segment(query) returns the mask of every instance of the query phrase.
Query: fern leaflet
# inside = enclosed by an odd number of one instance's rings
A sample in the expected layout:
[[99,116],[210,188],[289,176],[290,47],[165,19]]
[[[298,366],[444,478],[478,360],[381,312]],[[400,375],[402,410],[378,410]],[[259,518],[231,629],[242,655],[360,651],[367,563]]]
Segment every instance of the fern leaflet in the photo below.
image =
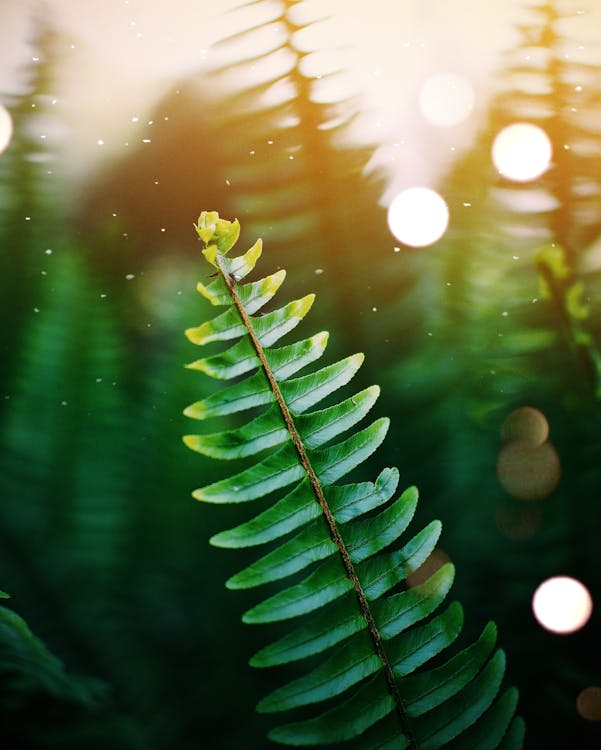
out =
[[[264,648],[251,659],[252,666],[267,667],[321,655],[318,665],[301,677],[274,691],[260,702],[258,711],[280,712],[329,701],[317,716],[279,726],[270,732],[270,739],[291,746],[314,746],[343,742],[363,750],[435,750],[439,748],[521,748],[524,731],[522,719],[515,717],[517,691],[510,688],[499,697],[505,666],[504,652],[495,649],[496,627],[490,622],[476,642],[444,661],[436,658],[459,637],[463,622],[463,610],[457,601],[437,613],[453,582],[454,567],[448,562],[421,585],[412,587],[402,583],[430,556],[440,536],[440,522],[433,521],[398,548],[393,547],[410,524],[417,505],[417,489],[409,488],[393,501],[399,479],[398,469],[385,468],[373,483],[336,484],[375,452],[387,434],[389,420],[380,418],[358,431],[353,430],[374,405],[380,390],[374,385],[332,406],[313,411],[309,410],[351,380],[364,359],[358,354],[298,377],[295,373],[320,358],[327,344],[326,332],[279,348],[273,346],[302,321],[313,303],[313,294],[260,316],[259,310],[274,297],[285,276],[282,271],[254,282],[239,284],[253,269],[261,253],[260,240],[240,257],[225,257],[239,237],[239,223],[221,220],[216,212],[203,212],[195,226],[206,259],[217,269],[217,278],[196,288],[214,305],[228,307],[221,315],[185,332],[190,341],[198,345],[236,340],[229,348],[188,365],[220,380],[247,376],[186,408],[185,415],[201,420],[265,406],[264,411],[238,428],[183,437],[189,448],[209,456],[227,459],[259,456],[255,464],[231,476],[194,491],[193,497],[207,503],[245,503],[279,492],[280,498],[249,521],[214,536],[210,542],[221,547],[252,547],[276,541],[280,544],[226,582],[229,589],[252,588],[307,571],[307,576],[254,606],[242,616],[246,623],[265,623],[307,616],[283,637]],[[334,443],[346,431],[351,435]]]

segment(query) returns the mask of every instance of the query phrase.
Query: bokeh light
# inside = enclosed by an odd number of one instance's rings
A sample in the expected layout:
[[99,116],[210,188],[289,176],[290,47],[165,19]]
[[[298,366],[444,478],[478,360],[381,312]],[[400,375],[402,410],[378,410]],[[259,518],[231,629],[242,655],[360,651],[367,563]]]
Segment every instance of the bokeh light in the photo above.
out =
[[588,621],[592,612],[592,598],[586,586],[576,579],[566,576],[558,576],[547,579],[536,589],[532,601],[532,607],[534,615],[541,626],[552,632],[560,634],[569,634],[581,629]]
[[414,587],[420,585],[430,578],[435,573],[445,564],[450,562],[450,557],[445,551],[440,548],[435,548],[432,552],[419,568],[414,571],[407,576],[406,582],[409,587]]
[[495,518],[497,528],[502,535],[513,541],[523,541],[531,538],[537,533],[540,528],[542,520],[542,513],[539,505],[524,505],[508,498],[508,502],[500,506],[496,511]]
[[447,229],[449,221],[449,210],[443,198],[433,190],[423,187],[413,187],[403,191],[394,198],[388,209],[388,224],[391,231],[398,240],[406,245],[413,247],[424,247],[432,244],[441,238]]
[[590,686],[581,691],[577,698],[577,710],[579,715],[584,719],[591,721],[601,721],[601,687],[597,686]]
[[520,182],[525,182],[535,179],[544,173],[549,167],[552,156],[552,147],[548,136],[540,127],[527,123],[515,123],[504,128],[495,138],[492,149],[493,162],[499,173],[508,179]]
[[497,461],[497,475],[499,483],[508,494],[517,499],[526,501],[543,499],[549,495],[556,487],[559,481],[561,472],[559,456],[551,443],[546,442],[541,445],[530,444],[525,442],[511,442],[504,446],[499,453]]
[[0,103],[0,154],[6,149],[12,137],[13,131],[13,124],[11,116],[7,109]]
[[542,445],[547,439],[549,435],[549,425],[547,420],[543,413],[537,409],[529,406],[525,406],[514,410],[505,419],[501,427],[501,439],[503,443],[516,442],[524,442],[536,446]]
[[422,114],[431,124],[441,127],[451,127],[464,121],[472,113],[474,102],[474,90],[465,77],[452,73],[440,73],[430,77],[421,88],[419,96],[419,108]]

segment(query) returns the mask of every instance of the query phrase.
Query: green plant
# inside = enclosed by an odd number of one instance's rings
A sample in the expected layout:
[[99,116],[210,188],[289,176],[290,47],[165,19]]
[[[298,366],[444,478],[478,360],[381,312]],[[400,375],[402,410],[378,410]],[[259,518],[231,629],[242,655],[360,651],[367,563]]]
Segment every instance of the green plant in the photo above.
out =
[[305,675],[277,689],[260,702],[258,711],[275,712],[326,702],[326,712],[272,729],[270,739],[295,746],[320,745],[346,741],[361,749],[518,748],[523,744],[523,720],[514,716],[518,692],[510,687],[498,698],[506,660],[501,650],[494,650],[497,628],[489,622],[477,641],[443,662],[440,654],[458,638],[463,624],[462,608],[456,601],[436,615],[452,584],[455,569],[448,562],[420,585],[407,585],[407,578],[429,558],[439,538],[441,523],[433,521],[398,549],[391,549],[409,525],[417,504],[417,490],[411,487],[392,503],[399,477],[397,469],[384,468],[374,483],[335,484],[375,452],[386,436],[389,420],[381,418],[338,443],[330,442],[353,427],[369,412],[380,392],[374,385],[336,404],[308,411],[350,381],[364,359],[359,353],[300,377],[291,377],[324,354],[328,336],[324,332],[276,349],[273,345],[301,322],[313,303],[313,294],[262,315],[258,311],[272,299],[285,278],[284,270],[240,286],[261,255],[260,239],[240,257],[225,257],[238,239],[240,224],[220,219],[216,212],[203,212],[195,226],[206,259],[217,269],[217,277],[197,290],[214,305],[228,307],[224,313],[185,333],[197,345],[236,340],[232,346],[187,365],[221,381],[236,378],[236,382],[187,407],[185,415],[200,420],[252,410],[253,418],[236,428],[183,438],[189,448],[214,458],[239,459],[258,455],[260,460],[232,476],[194,491],[194,498],[209,503],[245,503],[268,496],[277,498],[251,520],[211,538],[215,546],[241,548],[272,543],[271,550],[226,582],[229,589],[244,589],[267,584],[310,570],[309,574],[248,610],[242,618],[248,624],[300,619],[300,624],[250,659],[253,666],[267,667],[308,659],[313,665]]
[[[16,613],[6,607],[0,606],[0,706],[4,710],[26,704],[35,695],[44,694],[58,700],[75,702],[87,706],[93,706],[104,697],[105,685],[89,678],[78,677],[67,674],[60,660],[50,652],[42,641],[33,634],[25,621]],[[0,590],[0,599],[8,599],[9,595]]]

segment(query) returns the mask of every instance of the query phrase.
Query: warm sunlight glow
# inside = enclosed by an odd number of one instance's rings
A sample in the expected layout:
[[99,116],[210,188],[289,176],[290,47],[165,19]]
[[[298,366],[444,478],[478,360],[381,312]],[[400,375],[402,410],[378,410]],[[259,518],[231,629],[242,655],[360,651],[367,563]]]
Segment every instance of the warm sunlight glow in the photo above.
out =
[[4,151],[10,142],[13,132],[13,126],[12,119],[8,111],[4,106],[0,104],[0,154]]
[[435,548],[429,556],[419,568],[408,575],[406,579],[407,585],[411,588],[422,584],[438,571],[442,566],[451,561],[449,555],[443,550],[439,548]]
[[549,434],[549,425],[543,413],[539,410],[532,407],[526,406],[513,410],[504,421],[501,427],[501,440],[505,443],[520,441],[536,446],[541,445],[547,440]]
[[558,576],[546,580],[537,589],[533,597],[532,604],[533,611],[537,621],[546,629],[557,634],[569,634],[581,629],[588,621],[592,612],[592,598],[587,588],[579,581],[573,578],[565,576]]
[[552,145],[547,135],[540,127],[527,123],[517,123],[504,128],[496,137],[493,144],[492,153],[493,162],[499,173],[508,179],[520,182],[533,180],[543,174],[549,167],[552,155]]
[[559,456],[551,443],[547,442],[540,445],[518,441],[509,443],[502,448],[498,455],[497,464],[497,475],[499,482],[505,491],[514,498],[525,501],[540,500],[548,496],[556,487],[559,481],[561,472]]
[[422,187],[414,187],[403,191],[394,198],[388,209],[388,224],[392,233],[400,242],[413,247],[423,247],[433,244],[442,237],[447,228],[449,220],[449,211],[447,205],[441,196],[431,189]]
[[419,107],[422,114],[431,124],[441,127],[448,127],[456,125],[464,121],[472,112],[474,101],[474,90],[468,81],[461,75],[450,73],[441,73],[430,77],[422,87],[419,96]]
[[585,720],[598,722],[601,721],[601,687],[597,686],[592,686],[586,688],[579,693],[577,700],[577,710],[579,715]]

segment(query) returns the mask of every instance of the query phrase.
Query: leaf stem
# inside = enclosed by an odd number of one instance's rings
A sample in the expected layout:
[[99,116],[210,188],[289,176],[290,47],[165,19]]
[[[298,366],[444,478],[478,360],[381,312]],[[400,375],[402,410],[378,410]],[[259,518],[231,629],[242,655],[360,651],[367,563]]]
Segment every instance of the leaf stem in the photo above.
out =
[[375,651],[383,666],[384,678],[395,705],[395,711],[400,723],[402,731],[408,740],[407,750],[417,750],[417,744],[409,723],[406,708],[397,688],[393,670],[384,648],[383,640],[376,623],[368,601],[334,517],[325,497],[320,481],[311,463],[304,445],[261,344],[252,325],[252,321],[236,291],[236,282],[229,274],[220,254],[217,252],[216,263],[239,313],[263,368],[301,463],[308,477],[316,499],[324,515],[331,538],[337,546],[347,575],[353,586],[361,613],[366,623]]

